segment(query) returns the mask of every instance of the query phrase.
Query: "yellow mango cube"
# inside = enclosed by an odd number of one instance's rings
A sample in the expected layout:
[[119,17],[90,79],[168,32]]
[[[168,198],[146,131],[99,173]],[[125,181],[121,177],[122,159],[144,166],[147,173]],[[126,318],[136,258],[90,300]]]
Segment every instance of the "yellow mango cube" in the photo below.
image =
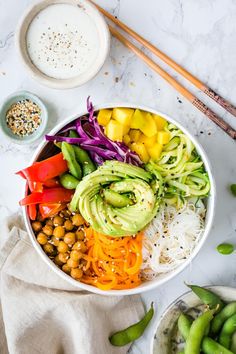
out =
[[117,141],[122,142],[123,138],[123,125],[116,121],[112,119],[111,119],[107,125],[106,128],[106,133],[107,137],[113,141]]
[[168,143],[170,140],[170,133],[166,131],[159,131],[157,135],[157,141],[158,143],[163,145]]
[[149,156],[147,150],[144,145],[145,144],[139,143],[132,143],[130,148],[139,155],[140,159],[145,163],[147,163],[149,160]]
[[142,130],[141,129],[145,124],[145,116],[144,112],[140,111],[142,110],[136,109],[132,117],[131,124],[130,122],[130,127],[133,129],[138,129]]
[[154,113],[153,117],[155,121],[158,132],[159,131],[163,130],[167,124],[167,123],[166,119],[160,116],[161,115],[155,115]]
[[156,142],[152,147],[148,147],[147,149],[151,159],[155,161],[157,161],[159,159],[162,152],[162,150],[163,146],[160,144]]
[[149,112],[145,112],[145,123],[140,129],[147,137],[151,137],[157,134],[157,129],[155,121],[151,114]]
[[136,129],[131,129],[129,132],[130,140],[133,142],[139,142],[140,137],[141,135],[141,131]]
[[125,125],[123,125],[123,135],[127,135],[129,132],[130,131],[130,127]]
[[124,134],[123,141],[127,146],[129,144],[131,140],[129,135],[127,133],[125,136]]
[[134,109],[126,108],[114,108],[112,114],[112,118],[116,120],[118,122],[123,125],[130,126],[131,120],[132,117],[134,113]]
[[106,126],[110,120],[112,115],[112,110],[106,109],[101,109],[98,114],[97,119],[98,123],[103,126]]
[[157,137],[157,135],[151,136],[153,137],[148,137],[142,133],[140,137],[139,142],[144,144],[146,148],[147,147],[151,147],[156,141]]

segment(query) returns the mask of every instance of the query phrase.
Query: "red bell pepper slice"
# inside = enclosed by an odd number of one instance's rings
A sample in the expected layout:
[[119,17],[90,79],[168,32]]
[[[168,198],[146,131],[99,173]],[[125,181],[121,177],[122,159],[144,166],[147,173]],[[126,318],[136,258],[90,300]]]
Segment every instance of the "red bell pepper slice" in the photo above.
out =
[[55,216],[60,211],[66,208],[66,204],[54,203],[50,203],[52,204],[39,204],[39,211],[43,219]]
[[50,178],[52,179],[49,179],[43,183],[44,186],[48,188],[52,188],[59,187],[60,185],[59,180],[55,178]]
[[43,184],[40,182],[38,182],[28,181],[28,185],[31,192],[40,192],[40,194],[43,190]]
[[50,203],[65,203],[70,201],[74,193],[74,191],[70,190],[60,187],[56,188],[52,188],[46,189],[41,193],[37,192],[34,192],[30,194],[23,199],[18,203],[22,206],[33,204]]
[[68,170],[67,162],[64,160],[62,152],[49,158],[39,162],[37,162],[27,168],[16,173],[19,175],[25,178],[29,181],[40,182],[44,182],[48,180],[49,179],[56,177],[60,175]]
[[29,217],[31,220],[35,220],[37,215],[37,209],[35,204],[32,204],[28,206],[28,213]]

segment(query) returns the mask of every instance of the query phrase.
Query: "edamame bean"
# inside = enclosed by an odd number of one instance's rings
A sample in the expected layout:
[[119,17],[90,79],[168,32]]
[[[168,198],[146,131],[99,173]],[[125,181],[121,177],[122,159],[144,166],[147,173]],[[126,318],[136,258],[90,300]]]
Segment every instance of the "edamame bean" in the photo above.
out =
[[234,314],[234,315],[227,319],[225,323],[224,324],[219,337],[219,343],[225,347],[228,348],[230,348],[232,336],[236,329],[236,314]]
[[73,146],[75,152],[76,160],[81,164],[83,172],[83,176],[85,176],[96,170],[96,168],[94,164],[90,158],[87,152],[79,147],[80,146]]
[[75,189],[77,186],[79,182],[79,180],[70,174],[69,173],[65,173],[60,176],[60,183],[64,188],[69,189]]
[[236,302],[232,302],[228,304],[214,317],[214,318],[211,325],[211,331],[213,334],[217,334],[220,330],[224,322],[229,318],[235,314],[236,314]]
[[234,250],[234,246],[232,244],[226,243],[222,243],[223,244],[219,244],[217,247],[217,251],[223,255],[228,255],[232,254]]
[[232,184],[230,187],[231,191],[234,196],[236,196],[236,184]]
[[185,341],[187,340],[190,330],[191,326],[193,321],[191,317],[187,315],[182,313],[179,317],[177,323],[179,331]]
[[202,344],[202,349],[204,354],[233,354],[233,352],[232,352],[216,342],[212,339],[207,337],[208,338],[204,338]]
[[213,308],[219,311],[224,307],[224,303],[218,295],[207,289],[196,285],[187,285],[200,299],[204,304],[208,305],[211,309]]
[[142,336],[146,328],[150,322],[154,314],[153,302],[149,310],[141,320],[135,324],[121,331],[115,333],[111,336],[109,338],[110,343],[115,346],[123,346],[131,342],[132,342]]
[[201,344],[207,328],[213,318],[213,316],[215,312],[215,310],[208,310],[197,318],[198,319],[194,320],[191,326],[189,334],[186,341],[185,352],[185,354],[199,354],[200,352]]
[[71,144],[64,142],[62,142],[61,148],[63,155],[64,158],[67,162],[70,173],[79,180],[81,179],[82,175],[81,167],[80,166],[76,159],[75,152],[73,147]]

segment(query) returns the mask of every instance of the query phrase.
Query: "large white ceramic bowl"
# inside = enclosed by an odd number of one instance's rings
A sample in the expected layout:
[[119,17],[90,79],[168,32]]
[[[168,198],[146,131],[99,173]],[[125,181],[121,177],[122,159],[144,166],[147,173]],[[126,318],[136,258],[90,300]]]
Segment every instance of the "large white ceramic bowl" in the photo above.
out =
[[[204,233],[195,248],[189,259],[176,269],[166,274],[162,274],[155,279],[150,281],[146,281],[136,288],[124,290],[114,290],[104,291],[92,286],[75,280],[57,267],[44,252],[37,241],[33,232],[26,208],[23,211],[26,227],[32,242],[36,250],[42,258],[52,270],[56,272],[59,276],[73,285],[77,288],[87,290],[94,293],[106,295],[128,295],[142,293],[150,290],[165,283],[186,268],[200,250],[204,243],[208,235],[212,225],[215,206],[215,183],[213,178],[209,161],[205,152],[198,142],[183,126],[167,115],[154,109],[145,106],[135,105],[119,102],[116,104],[110,104],[98,106],[95,107],[95,111],[101,109],[107,108],[122,107],[136,108],[153,113],[154,114],[160,115],[170,122],[177,126],[191,139],[194,144],[204,163],[207,172],[208,172],[211,185],[211,189],[210,194],[207,200],[207,210]],[[66,124],[83,115],[88,113],[84,111],[69,117],[55,127],[50,133],[50,135],[54,135],[63,128]],[[46,141],[43,141],[38,147],[31,160],[30,164],[36,161],[40,156],[45,155],[48,149]]]

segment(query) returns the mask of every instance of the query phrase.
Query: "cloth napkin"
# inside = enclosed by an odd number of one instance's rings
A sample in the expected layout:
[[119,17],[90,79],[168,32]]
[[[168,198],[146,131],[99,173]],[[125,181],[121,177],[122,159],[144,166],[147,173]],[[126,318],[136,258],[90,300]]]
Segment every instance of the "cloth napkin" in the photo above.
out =
[[15,215],[1,224],[0,245],[0,296],[1,300],[0,307],[0,354],[114,354],[126,354],[129,347],[114,347],[109,343],[108,338],[111,332],[124,328],[139,320],[144,314],[143,304],[139,296],[111,297],[97,295],[84,291],[80,291],[62,279],[47,266],[34,249],[24,228],[21,217]]

